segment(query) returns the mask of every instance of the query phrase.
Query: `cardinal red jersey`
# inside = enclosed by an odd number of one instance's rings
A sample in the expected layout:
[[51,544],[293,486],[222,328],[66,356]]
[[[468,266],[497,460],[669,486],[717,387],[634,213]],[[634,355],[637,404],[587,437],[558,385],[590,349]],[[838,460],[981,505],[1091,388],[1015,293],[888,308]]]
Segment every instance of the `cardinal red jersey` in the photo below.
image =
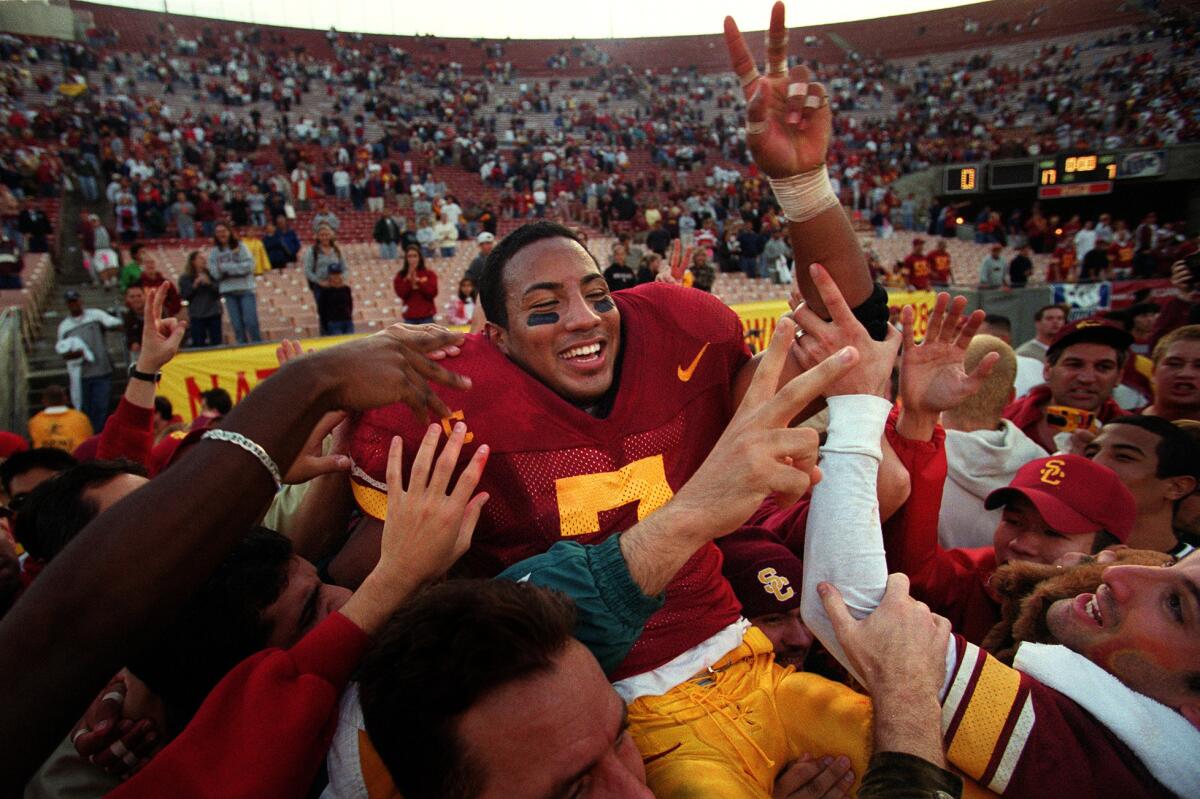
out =
[[[621,316],[622,350],[618,363],[619,383],[609,416],[597,419],[568,402],[513,362],[482,336],[468,336],[460,354],[446,364],[473,381],[469,391],[435,387],[452,414],[441,422],[446,435],[458,419],[467,424],[468,436],[460,466],[485,442],[491,451],[478,489],[489,494],[469,552],[460,564],[464,573],[487,577],[520,560],[542,552],[564,537],[592,544],[629,528],[667,502],[701,464],[732,415],[730,389],[734,376],[749,358],[738,316],[707,293],[656,282],[612,294]],[[708,543],[683,567],[668,587],[665,606],[650,619],[640,640],[613,676],[616,680],[655,669],[737,620],[740,608],[721,572],[718,548]],[[381,516],[380,496],[363,486],[384,487],[389,441],[393,435],[403,436],[406,474],[426,427],[405,405],[395,404],[363,414],[354,422],[351,453],[355,466],[356,495],[366,511]]]
[[941,250],[936,250],[929,254],[932,265],[932,282],[936,284],[949,284],[951,280],[951,257],[948,252]]
[[928,256],[912,253],[904,259],[902,271],[911,287],[918,290],[925,290],[929,288],[932,275]]
[[1125,242],[1115,242],[1110,245],[1108,249],[1108,254],[1111,261],[1117,269],[1132,269],[1134,254],[1135,254],[1134,245],[1132,239]]

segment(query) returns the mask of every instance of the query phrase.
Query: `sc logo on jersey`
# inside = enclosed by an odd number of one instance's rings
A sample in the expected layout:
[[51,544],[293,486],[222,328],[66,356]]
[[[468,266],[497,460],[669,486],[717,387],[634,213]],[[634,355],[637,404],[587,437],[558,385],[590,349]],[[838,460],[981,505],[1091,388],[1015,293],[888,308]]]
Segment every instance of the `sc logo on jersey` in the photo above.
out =
[[1066,476],[1065,472],[1062,467],[1065,465],[1065,461],[1061,459],[1051,459],[1045,464],[1040,471],[1040,478],[1043,483],[1054,486],[1060,485]]
[[768,567],[760,570],[757,576],[765,591],[775,597],[777,601],[784,602],[795,596],[795,592],[790,583],[789,579],[778,574],[774,568]]

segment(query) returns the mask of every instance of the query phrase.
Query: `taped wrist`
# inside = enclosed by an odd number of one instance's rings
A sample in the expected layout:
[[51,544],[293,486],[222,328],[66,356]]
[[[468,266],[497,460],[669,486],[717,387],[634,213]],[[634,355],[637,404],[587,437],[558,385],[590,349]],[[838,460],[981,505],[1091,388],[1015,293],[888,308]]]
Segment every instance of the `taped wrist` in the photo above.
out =
[[881,284],[875,284],[871,296],[858,306],[852,309],[852,313],[865,328],[874,340],[881,341],[887,337],[889,318],[888,292]]
[[819,168],[786,178],[778,179],[768,178],[774,194],[786,218],[791,222],[802,223],[812,219],[831,208],[840,206],[838,198],[834,193],[828,174],[827,167],[823,165]]

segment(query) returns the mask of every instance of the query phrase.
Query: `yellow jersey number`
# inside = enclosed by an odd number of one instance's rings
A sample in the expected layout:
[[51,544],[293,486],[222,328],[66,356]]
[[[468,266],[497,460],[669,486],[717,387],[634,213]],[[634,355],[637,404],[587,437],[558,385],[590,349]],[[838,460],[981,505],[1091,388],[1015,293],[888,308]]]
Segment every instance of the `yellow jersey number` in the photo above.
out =
[[666,478],[663,456],[660,454],[635,461],[615,471],[562,478],[555,481],[557,500],[559,510],[561,535],[565,537],[577,536],[601,532],[599,514],[603,511],[613,510],[636,501],[639,522],[665,504],[674,496]]

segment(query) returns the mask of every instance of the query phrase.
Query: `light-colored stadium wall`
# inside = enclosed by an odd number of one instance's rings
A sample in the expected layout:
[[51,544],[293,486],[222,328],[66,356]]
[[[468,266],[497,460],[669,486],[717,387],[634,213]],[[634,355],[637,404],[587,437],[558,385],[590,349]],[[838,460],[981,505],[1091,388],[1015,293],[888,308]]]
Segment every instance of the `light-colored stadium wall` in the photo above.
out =
[[8,33],[71,40],[75,40],[75,18],[71,9],[65,5],[50,4],[44,1],[27,2],[23,0],[3,0],[0,4],[0,30]]

